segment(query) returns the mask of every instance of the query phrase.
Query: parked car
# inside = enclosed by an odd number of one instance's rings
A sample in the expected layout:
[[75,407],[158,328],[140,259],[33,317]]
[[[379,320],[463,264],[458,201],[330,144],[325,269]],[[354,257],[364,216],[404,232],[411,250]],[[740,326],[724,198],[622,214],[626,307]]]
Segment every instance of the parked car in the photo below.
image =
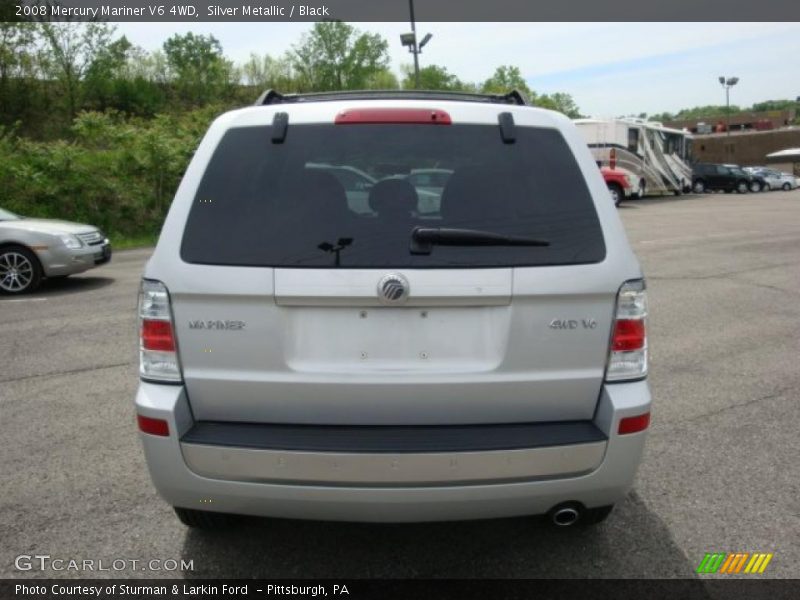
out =
[[332,174],[339,182],[343,186],[352,210],[362,214],[370,212],[369,206],[367,202],[370,190],[378,180],[357,168],[347,165],[334,165],[322,163],[313,163],[305,165],[307,169],[318,169]]
[[615,206],[619,206],[622,200],[634,195],[633,190],[634,182],[630,176],[618,170],[607,167],[601,167],[601,172],[607,187],[610,193]]
[[724,167],[728,167],[733,172],[740,176],[743,175],[750,178],[749,185],[749,191],[756,193],[763,191],[766,186],[766,181],[762,176],[744,169],[740,166],[735,164],[723,164]]
[[792,175],[763,167],[745,167],[745,170],[754,176],[761,178],[764,182],[763,190],[782,190],[787,191],[798,188],[797,179]]
[[[556,526],[602,521],[629,490],[643,452],[651,405],[647,380],[646,295],[642,272],[593,158],[575,126],[560,113],[526,106],[521,96],[397,91],[294,95],[264,94],[257,105],[224,114],[213,123],[195,153],[173,201],[139,290],[140,380],[135,403],[145,457],[154,486],[186,526],[225,526],[229,514],[358,521],[425,521],[471,519],[547,513]],[[432,163],[451,170],[435,214],[419,214],[417,190],[406,179],[384,175],[411,172]],[[351,165],[378,179],[369,192],[370,215],[353,210],[337,177],[309,164]]]
[[720,164],[699,163],[694,165],[693,172],[693,183],[692,188],[695,193],[703,193],[709,191],[719,191],[745,193],[749,191],[754,179],[748,174],[740,169]]
[[111,244],[102,232],[93,226],[58,220],[28,218],[0,209],[0,292],[8,294],[20,294],[33,291],[39,286],[43,278],[63,277],[85,271],[109,261],[112,253]]
[[[373,186],[378,183],[379,179],[351,165],[335,165],[323,163],[308,163],[305,168],[325,171],[333,175],[344,188],[350,209],[361,215],[374,214],[369,203],[369,195]],[[422,213],[435,212],[438,208],[442,190],[437,191],[424,187],[417,187],[418,205],[415,211]],[[404,175],[391,175],[382,179],[396,178],[407,179],[412,175]]]
[[415,169],[404,178],[415,187],[419,198],[419,213],[424,215],[438,212],[442,193],[452,173],[450,169],[426,168]]
[[452,171],[447,169],[424,168],[426,169],[414,169],[406,178],[418,191],[423,190],[436,194],[440,196],[444,189],[450,176],[452,175]]

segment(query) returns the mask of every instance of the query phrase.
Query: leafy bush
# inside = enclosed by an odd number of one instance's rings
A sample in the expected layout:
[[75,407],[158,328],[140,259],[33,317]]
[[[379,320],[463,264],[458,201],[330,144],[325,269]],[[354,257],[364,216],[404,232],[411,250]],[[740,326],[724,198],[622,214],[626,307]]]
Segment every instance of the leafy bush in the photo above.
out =
[[35,141],[18,136],[14,130],[0,128],[0,206],[27,216],[65,219],[97,225],[111,235],[118,234],[128,237],[156,234],[159,230],[184,171],[209,123],[221,109],[217,107],[207,107],[178,115],[159,115],[152,119],[127,119],[115,111],[79,113],[71,127],[71,140]]

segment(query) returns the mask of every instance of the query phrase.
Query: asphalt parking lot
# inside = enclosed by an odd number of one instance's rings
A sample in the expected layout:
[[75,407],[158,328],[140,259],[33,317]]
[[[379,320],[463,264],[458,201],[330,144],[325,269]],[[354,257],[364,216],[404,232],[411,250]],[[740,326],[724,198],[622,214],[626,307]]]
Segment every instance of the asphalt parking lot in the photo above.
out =
[[654,396],[653,422],[646,454],[634,489],[605,524],[593,529],[556,531],[533,519],[411,525],[376,525],[247,519],[241,528],[219,533],[197,533],[184,528],[151,487],[134,426],[133,396],[137,384],[135,306],[138,281],[149,250],[119,252],[110,264],[64,281],[50,282],[26,298],[0,298],[0,470],[3,482],[0,515],[0,577],[91,576],[72,571],[19,572],[13,566],[17,554],[43,554],[75,560],[172,559],[193,561],[194,571],[153,573],[131,570],[95,574],[100,576],[235,577],[691,577],[705,552],[774,552],[765,577],[797,577],[800,564],[800,409],[800,190],[743,196],[719,194],[633,201],[619,209],[634,247],[643,263],[650,292],[651,385]]

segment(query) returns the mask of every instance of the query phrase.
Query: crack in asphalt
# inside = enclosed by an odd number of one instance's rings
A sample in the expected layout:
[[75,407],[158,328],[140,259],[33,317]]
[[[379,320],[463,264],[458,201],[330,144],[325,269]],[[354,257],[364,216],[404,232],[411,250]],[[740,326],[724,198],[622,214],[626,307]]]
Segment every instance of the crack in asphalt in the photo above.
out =
[[80,373],[113,368],[131,365],[134,363],[128,360],[128,362],[118,363],[88,367],[74,369],[61,371],[28,375],[7,379],[0,379],[0,383],[7,383],[39,378]]
[[701,414],[685,419],[664,423],[663,427],[672,427],[682,425],[703,419],[716,416],[731,410],[745,407],[766,401],[777,399],[796,389],[797,386],[791,386],[760,397],[724,407],[710,412]]
[[678,281],[685,280],[692,281],[714,279],[721,279],[730,278],[735,275],[746,273],[772,269],[793,265],[798,265],[798,261],[789,261],[789,262],[765,265],[740,270],[704,275],[663,276],[651,275],[646,277],[647,280],[657,281],[661,280],[668,281]]
[[755,287],[773,290],[785,293],[793,296],[798,295],[798,292],[777,286],[755,282],[744,279],[738,278],[731,278],[732,280],[750,285]]

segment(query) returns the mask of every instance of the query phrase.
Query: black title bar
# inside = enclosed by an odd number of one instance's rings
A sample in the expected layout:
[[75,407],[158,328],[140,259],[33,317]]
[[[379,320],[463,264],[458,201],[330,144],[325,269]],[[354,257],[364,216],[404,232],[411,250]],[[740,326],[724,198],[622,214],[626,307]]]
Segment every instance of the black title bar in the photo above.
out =
[[[11,13],[3,18],[11,20],[174,22],[274,22],[336,20],[355,22],[403,22],[409,20],[409,3],[405,0],[231,0],[205,1],[127,0],[122,1],[68,0],[53,1],[35,0],[11,0]],[[800,3],[796,0],[761,0],[757,3],[732,0],[561,0],[554,2],[530,0],[414,0],[415,17],[418,22],[496,22],[507,21],[540,22],[558,21],[563,22],[737,22],[800,21]]]
[[504,600],[508,599],[553,600],[575,599],[588,600],[612,599],[683,600],[741,599],[754,600],[778,600],[800,597],[800,580],[767,580],[744,576],[723,579],[616,580],[612,579],[550,580],[363,580],[357,579],[327,580],[235,580],[213,579],[182,580],[170,579],[36,579],[0,580],[0,600],[38,600],[135,599],[210,600],[216,598],[262,600],[281,598],[367,600],[414,600],[432,598],[443,600]]

